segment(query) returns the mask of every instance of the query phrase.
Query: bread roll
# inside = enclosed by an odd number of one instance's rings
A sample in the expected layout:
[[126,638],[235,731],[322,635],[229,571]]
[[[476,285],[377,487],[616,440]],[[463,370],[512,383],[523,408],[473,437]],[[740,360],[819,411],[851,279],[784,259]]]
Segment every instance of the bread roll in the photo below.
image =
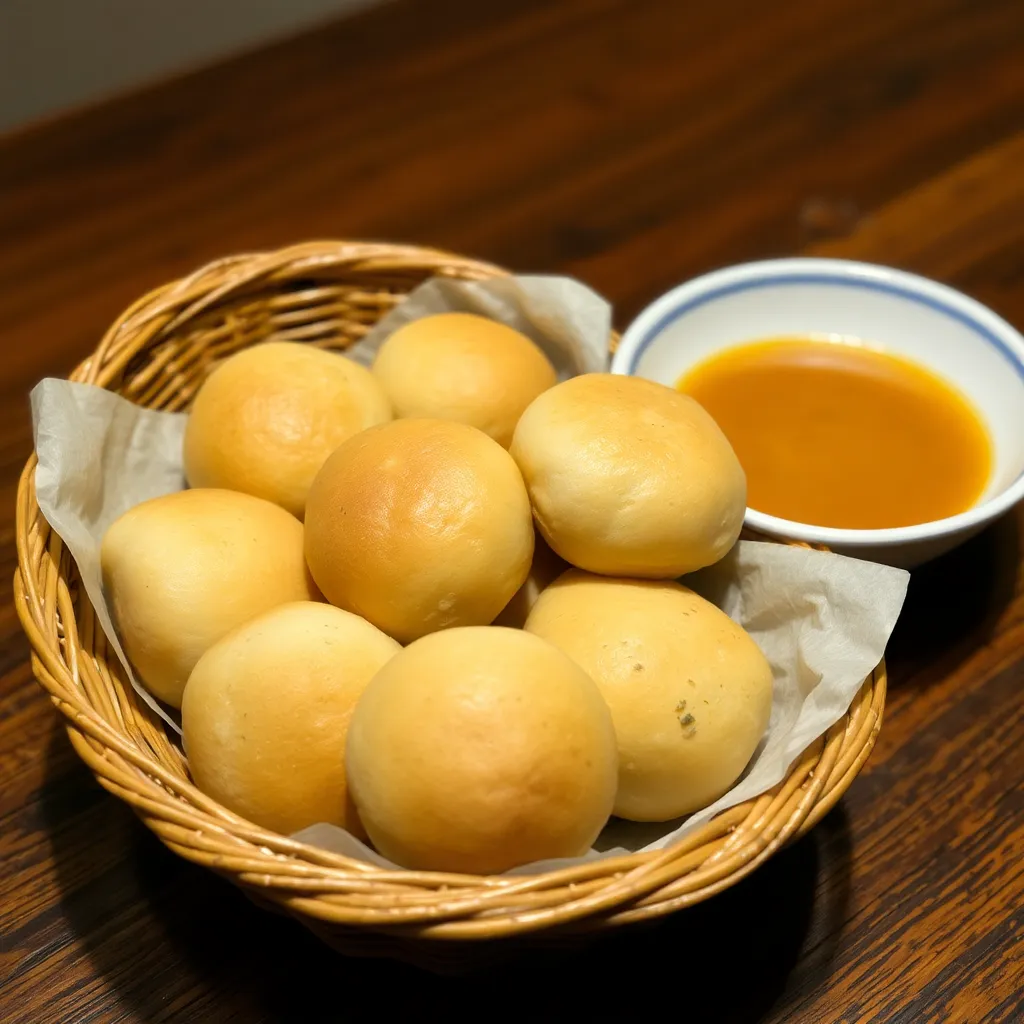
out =
[[705,410],[693,400],[663,385],[637,378],[607,374],[587,374],[567,380],[538,397],[525,412],[516,430],[511,451],[526,481],[539,529],[555,552],[574,565],[600,574],[669,579],[716,562],[732,547],[742,527],[746,498],[746,478],[726,437]]
[[275,605],[318,597],[304,563],[302,523],[275,504],[241,493],[216,489],[197,489],[174,493],[136,505],[111,525],[102,541],[101,562],[104,585],[124,650],[146,688],[166,703],[180,707],[183,688],[200,655],[229,631]]
[[470,627],[433,634],[410,645],[381,669],[364,692],[349,728],[346,758],[350,789],[367,832],[382,855],[410,868],[468,873],[496,873],[536,860],[581,855],[590,847],[610,813],[616,785],[615,738],[609,712],[591,679],[562,653],[533,635],[496,627]]
[[361,615],[403,643],[442,628],[490,623],[523,583],[531,565],[534,534],[527,495],[520,475],[509,454],[475,427],[437,420],[401,420],[366,431],[346,441],[326,462],[309,492],[305,530],[306,557],[315,580],[330,602]]
[[391,402],[397,416],[450,419],[479,428],[507,449],[519,417],[536,396],[556,383],[556,371],[542,351],[528,337],[501,323],[475,314],[456,312],[428,316],[402,326],[385,341],[374,360],[373,371]]
[[494,620],[493,625],[519,629],[523,628],[527,617],[539,595],[545,588],[569,568],[566,562],[553,552],[540,534],[535,532],[535,542],[533,559],[527,579],[505,607]]
[[275,607],[229,633],[208,649],[196,664],[185,688],[182,706],[182,725],[191,774],[198,788],[233,812],[265,828],[288,835],[321,821],[340,826],[361,837],[365,835],[347,793],[344,765],[345,738],[355,705],[372,676],[402,648],[362,618],[323,603],[300,602]]
[[186,476],[191,487],[218,487],[241,491],[277,503],[301,520],[309,486],[328,455],[344,440],[363,429],[392,419],[389,403],[371,372],[343,356],[298,343],[269,342],[235,353],[216,368],[198,391],[185,429],[184,458]]
[[704,808],[727,791],[744,770],[767,727],[772,701],[772,675],[769,663],[750,636],[716,607],[678,583],[606,578],[571,569],[541,594],[527,621],[526,629],[558,646],[591,675],[611,709],[619,750],[619,783],[614,812],[619,817],[640,821],[664,821]]

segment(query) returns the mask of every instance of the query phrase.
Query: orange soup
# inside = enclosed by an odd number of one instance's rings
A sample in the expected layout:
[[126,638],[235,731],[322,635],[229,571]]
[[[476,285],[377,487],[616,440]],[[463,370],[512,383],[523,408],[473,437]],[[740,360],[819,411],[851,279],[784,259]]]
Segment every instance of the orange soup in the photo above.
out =
[[679,389],[701,403],[725,431],[748,477],[748,506],[769,515],[825,527],[869,529],[914,525],[954,515],[969,508],[983,492],[992,468],[991,444],[985,426],[964,395],[925,368],[903,358],[851,344],[796,338],[757,341],[720,352],[686,373],[678,384]]

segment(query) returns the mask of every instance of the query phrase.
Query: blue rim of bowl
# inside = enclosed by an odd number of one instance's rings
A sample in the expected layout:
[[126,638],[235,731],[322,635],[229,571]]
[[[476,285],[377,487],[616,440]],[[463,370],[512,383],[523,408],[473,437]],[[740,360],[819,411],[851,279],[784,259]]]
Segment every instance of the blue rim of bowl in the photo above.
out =
[[640,359],[651,343],[671,324],[693,310],[716,300],[734,293],[781,285],[835,285],[865,289],[895,295],[932,309],[960,322],[990,343],[1010,364],[1024,382],[1024,361],[993,332],[979,321],[965,312],[941,301],[895,284],[843,274],[812,273],[774,275],[733,282],[696,296],[666,314],[645,333],[630,356],[627,373],[635,374]]
[[[937,311],[965,325],[997,350],[1024,383],[1024,359],[991,329],[962,309],[908,287],[881,280],[876,275],[881,273],[949,293],[955,300],[975,307],[1014,334],[1016,330],[984,305],[948,286],[913,273],[881,265],[841,259],[796,257],[759,261],[722,268],[690,280],[673,291],[691,287],[702,279],[786,263],[826,263],[846,267],[845,272],[803,271],[772,273],[731,282],[697,295],[665,313],[636,343],[624,370],[612,371],[635,375],[638,363],[645,350],[668,326],[692,310],[729,294],[771,286],[793,284],[819,284],[861,288],[891,294]],[[1024,495],[1024,475],[1024,470],[997,495],[956,515],[912,526],[864,530],[823,527],[773,516],[748,507],[745,518],[748,524],[770,535],[784,536],[816,543],[844,545],[848,547],[871,546],[927,541],[977,525],[983,526],[1012,508]],[[671,291],[651,305],[664,303]],[[650,310],[649,306],[636,320],[642,319]]]

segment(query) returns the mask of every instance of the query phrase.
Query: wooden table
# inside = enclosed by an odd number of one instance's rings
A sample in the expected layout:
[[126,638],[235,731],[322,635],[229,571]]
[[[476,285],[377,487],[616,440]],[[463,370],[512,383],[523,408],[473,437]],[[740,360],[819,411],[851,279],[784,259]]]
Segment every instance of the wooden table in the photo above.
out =
[[[573,273],[613,299],[620,327],[665,288],[715,265],[809,249],[906,266],[957,285],[1024,327],[1024,4],[1019,0],[720,0],[709,4],[631,0],[545,2],[400,0],[337,26],[144,93],[0,140],[0,506],[4,578],[12,577],[14,482],[31,445],[25,395],[40,376],[65,373],[92,348],[104,328],[135,296],[220,254],[318,237],[392,239],[447,247],[525,270]],[[645,931],[625,931],[580,954],[527,960],[486,976],[451,981],[386,962],[342,961],[295,925],[257,910],[227,883],[170,855],[75,759],[56,716],[31,677],[27,646],[8,603],[0,611],[0,845],[0,1019],[8,1022],[341,1020],[357,1007],[415,1013],[418,1019],[477,1019],[497,1008],[525,1020],[640,1020],[668,999],[685,1022],[1005,1022],[1024,1020],[1024,592],[1020,509],[968,545],[917,573],[889,655],[891,689],[884,728],[870,763],[839,806],[810,834],[731,891]]]

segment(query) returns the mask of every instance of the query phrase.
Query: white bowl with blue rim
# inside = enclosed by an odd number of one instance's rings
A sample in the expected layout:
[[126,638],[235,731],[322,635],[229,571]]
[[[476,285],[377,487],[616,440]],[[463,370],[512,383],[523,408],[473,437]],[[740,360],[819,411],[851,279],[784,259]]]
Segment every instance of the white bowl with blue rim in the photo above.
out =
[[972,403],[988,429],[993,447],[993,468],[987,486],[973,507],[957,515],[913,526],[866,530],[827,528],[782,519],[748,508],[745,525],[770,536],[824,545],[838,552],[912,569],[973,536],[1024,498],[1024,338],[1015,328],[980,303],[951,288],[919,276],[883,266],[836,259],[788,258],[742,264],[703,275],[670,291],[644,310],[625,332],[611,364],[612,372],[639,376],[673,386],[686,371],[718,351],[746,342],[780,336],[835,335],[860,338],[921,364],[956,386]]

